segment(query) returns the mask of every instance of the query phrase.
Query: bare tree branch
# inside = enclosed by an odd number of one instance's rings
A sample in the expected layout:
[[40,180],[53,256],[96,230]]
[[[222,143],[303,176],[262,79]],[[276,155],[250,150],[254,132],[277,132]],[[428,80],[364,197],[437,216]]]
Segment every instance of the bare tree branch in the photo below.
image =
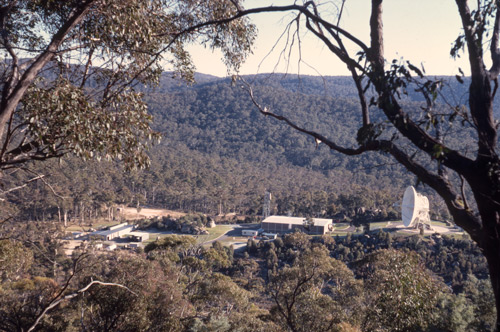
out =
[[36,175],[40,176],[41,181],[46,185],[55,196],[64,200],[65,199],[70,198],[68,197],[59,195],[52,186],[52,185],[45,180],[44,176],[34,171],[24,167],[22,169],[30,173],[36,174]]
[[[30,183],[36,181],[46,176],[44,175],[39,175],[35,177],[28,180],[23,184],[22,185],[11,188],[8,190],[1,190],[0,188],[0,193],[1,195],[5,195],[9,193],[26,187]],[[3,200],[5,199],[0,199]]]
[[92,280],[85,286],[72,293],[62,296],[68,288],[71,282],[74,277],[79,271],[78,266],[80,262],[83,258],[87,256],[86,254],[82,254],[74,261],[73,266],[73,270],[71,274],[59,292],[54,297],[38,315],[34,322],[26,332],[30,332],[34,330],[38,325],[43,318],[51,310],[57,306],[64,301],[70,300],[82,294],[94,285],[110,286],[122,288],[126,290],[136,296],[139,295],[127,287],[121,284],[117,283],[104,282],[97,280]]

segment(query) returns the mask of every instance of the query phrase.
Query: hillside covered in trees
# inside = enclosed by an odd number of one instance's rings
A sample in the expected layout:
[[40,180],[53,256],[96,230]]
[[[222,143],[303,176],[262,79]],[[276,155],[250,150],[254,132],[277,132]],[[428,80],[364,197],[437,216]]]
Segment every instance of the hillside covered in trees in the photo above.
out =
[[[143,90],[150,111],[154,116],[153,128],[162,135],[162,140],[150,150],[151,166],[145,170],[124,172],[120,165],[106,161],[83,161],[70,157],[34,166],[32,173],[18,170],[7,176],[4,183],[7,188],[43,172],[50,186],[39,181],[31,183],[22,191],[14,191],[1,203],[10,216],[39,220],[56,218],[62,215],[71,218],[102,215],[117,204],[154,206],[185,211],[212,214],[234,213],[252,216],[260,215],[263,195],[266,190],[273,192],[273,213],[305,216],[345,218],[357,220],[397,218],[398,212],[393,205],[400,200],[404,187],[415,183],[415,179],[389,158],[376,153],[355,157],[348,157],[330,151],[327,147],[275,120],[261,115],[252,103],[247,92],[228,78],[224,79],[206,75],[197,75],[197,84],[187,85],[164,74],[158,88]],[[260,75],[244,78],[254,86],[255,94],[275,111],[294,119],[303,119],[306,127],[321,132],[324,136],[339,135],[344,145],[355,144],[358,109],[354,86],[344,77],[291,77],[276,75]],[[433,218],[447,219],[447,211],[439,199],[431,199]],[[446,139],[467,149],[467,137],[450,131]],[[420,102],[411,100],[411,93],[407,102],[417,108]],[[422,187],[427,194],[433,194]]]

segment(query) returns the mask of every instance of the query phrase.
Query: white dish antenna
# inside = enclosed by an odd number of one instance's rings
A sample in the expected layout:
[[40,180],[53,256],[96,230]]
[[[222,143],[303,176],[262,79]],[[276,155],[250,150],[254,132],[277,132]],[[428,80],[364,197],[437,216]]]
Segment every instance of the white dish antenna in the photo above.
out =
[[402,210],[402,220],[405,227],[410,227],[417,228],[424,225],[427,229],[431,229],[431,226],[429,214],[429,202],[427,197],[423,195],[418,193],[413,186],[406,187],[403,197],[403,201],[401,206]]

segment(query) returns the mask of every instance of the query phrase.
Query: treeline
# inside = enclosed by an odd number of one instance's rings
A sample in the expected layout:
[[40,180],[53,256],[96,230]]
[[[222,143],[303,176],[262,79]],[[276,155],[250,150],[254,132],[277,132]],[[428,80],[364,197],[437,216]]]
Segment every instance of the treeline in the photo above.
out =
[[[265,190],[271,191],[273,196],[271,210],[272,214],[320,217],[349,221],[359,221],[397,219],[400,212],[392,204],[400,199],[399,193],[383,187],[373,176],[354,174],[345,170],[333,170],[327,175],[299,167],[270,165],[261,169],[248,162],[239,163],[226,158],[210,159],[198,153],[178,148],[170,150],[175,157],[158,160],[158,156],[153,155],[152,165],[148,170],[124,173],[119,166],[106,162],[84,162],[75,158],[65,159],[60,162],[47,162],[37,172],[47,174],[43,181],[34,182],[9,196],[8,204],[11,212],[6,208],[2,211],[16,215],[17,219],[41,221],[46,220],[57,220],[61,222],[90,221],[96,218],[117,219],[116,207],[122,205],[135,206],[152,206],[188,212],[198,212],[213,216],[234,213],[240,215],[261,216]],[[17,172],[7,185],[28,180],[34,174]],[[373,186],[353,184],[355,178],[362,178],[371,182]]]
[[[47,229],[45,224],[38,224],[37,233],[22,237],[33,230],[20,231],[19,236],[0,241],[1,276],[0,289],[0,331],[26,331],[36,323],[36,331],[224,331],[425,331],[492,331],[495,322],[494,301],[484,259],[475,245],[468,239],[441,238],[423,239],[418,236],[392,239],[388,233],[381,232],[359,237],[310,237],[300,232],[289,234],[272,242],[256,242],[249,240],[247,251],[239,253],[216,242],[209,248],[198,247],[192,237],[172,235],[148,245],[145,250],[136,252],[98,253],[89,248],[74,252],[70,259],[61,254],[61,242],[49,235],[58,229]],[[51,305],[65,297],[58,305]],[[445,269],[439,268],[444,261]]]

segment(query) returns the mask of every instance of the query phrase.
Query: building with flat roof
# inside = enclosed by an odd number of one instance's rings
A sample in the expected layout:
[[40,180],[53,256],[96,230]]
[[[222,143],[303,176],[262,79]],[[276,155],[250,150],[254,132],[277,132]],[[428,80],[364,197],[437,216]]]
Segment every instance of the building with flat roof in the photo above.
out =
[[119,225],[111,226],[108,230],[98,231],[94,232],[90,234],[90,237],[98,240],[107,241],[117,238],[130,233],[134,228],[134,227],[135,226],[124,223]]
[[292,232],[294,229],[298,229],[306,233],[313,234],[325,234],[333,230],[333,220],[331,219],[313,218],[306,222],[306,218],[300,217],[276,216],[270,216],[263,220],[261,224],[261,228],[265,230],[263,232],[278,233]]

